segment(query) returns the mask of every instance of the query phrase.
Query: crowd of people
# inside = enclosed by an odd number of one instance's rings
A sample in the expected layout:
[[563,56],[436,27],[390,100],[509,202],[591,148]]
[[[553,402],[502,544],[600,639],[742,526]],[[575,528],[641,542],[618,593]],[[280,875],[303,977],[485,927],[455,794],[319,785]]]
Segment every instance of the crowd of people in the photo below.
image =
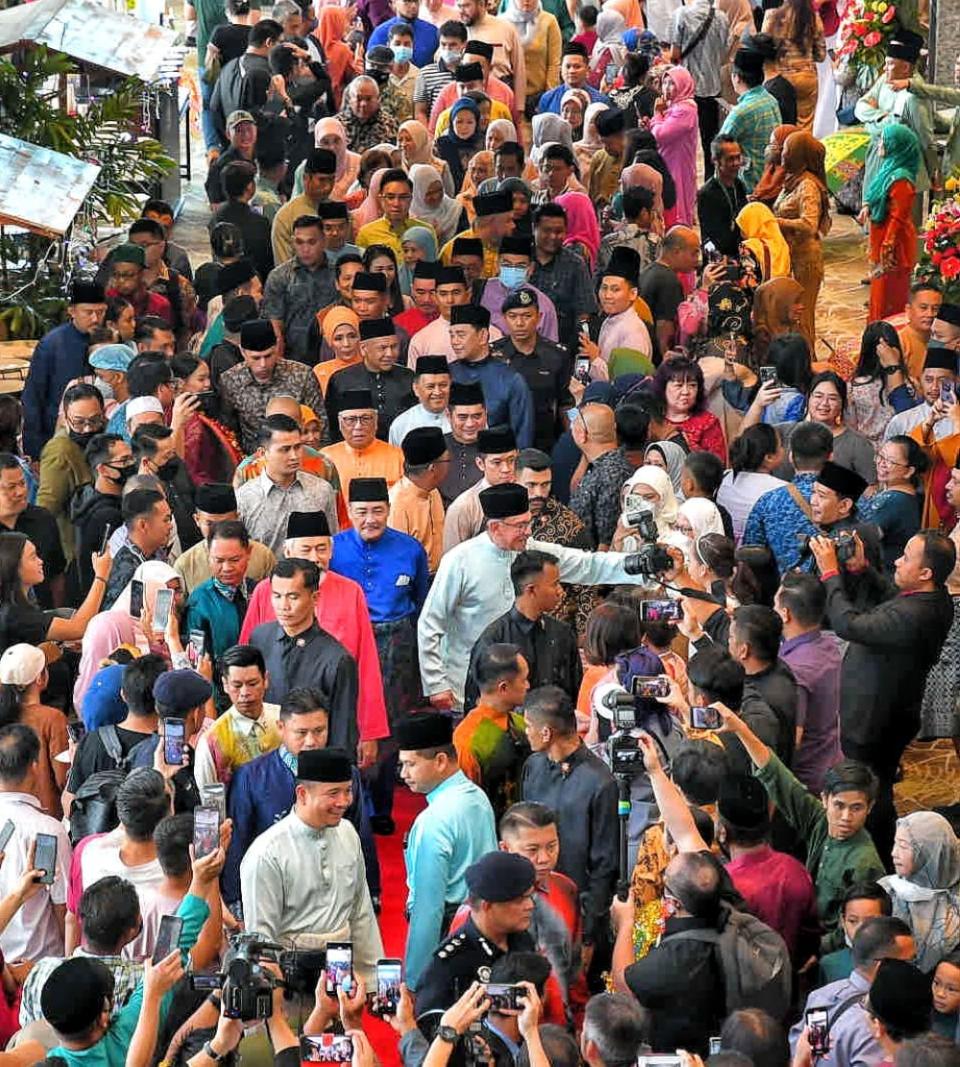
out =
[[[38,341],[21,398],[0,396],[0,1039],[0,1067],[138,1067],[232,1063],[265,1034],[278,1067],[310,1062],[624,1067],[649,1061],[686,1067],[955,1067],[960,1061],[960,855],[956,806],[927,811],[894,795],[910,743],[940,739],[948,787],[960,756],[960,310],[931,279],[915,280],[918,220],[953,162],[937,156],[932,101],[956,102],[957,91],[924,81],[924,17],[900,3],[882,74],[855,103],[841,101],[840,3],[582,0],[361,0],[354,6],[198,0],[193,7],[208,163],[209,255],[196,262],[177,242],[171,205],[152,199],[91,275],[71,279],[67,320]],[[869,237],[868,318],[847,362],[817,345],[825,243],[837,205],[827,189],[823,138],[841,121],[862,123],[870,135],[859,219]]]

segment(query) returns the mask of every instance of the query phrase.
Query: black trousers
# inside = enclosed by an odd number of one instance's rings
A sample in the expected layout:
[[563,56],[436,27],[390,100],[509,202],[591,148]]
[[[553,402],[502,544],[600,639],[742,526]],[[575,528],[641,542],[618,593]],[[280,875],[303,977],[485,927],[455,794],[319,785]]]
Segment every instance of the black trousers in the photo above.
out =
[[717,97],[708,97],[694,96],[698,113],[698,124],[704,160],[704,181],[708,180],[712,176],[714,168],[711,158],[711,144],[720,129],[719,112],[719,103]]

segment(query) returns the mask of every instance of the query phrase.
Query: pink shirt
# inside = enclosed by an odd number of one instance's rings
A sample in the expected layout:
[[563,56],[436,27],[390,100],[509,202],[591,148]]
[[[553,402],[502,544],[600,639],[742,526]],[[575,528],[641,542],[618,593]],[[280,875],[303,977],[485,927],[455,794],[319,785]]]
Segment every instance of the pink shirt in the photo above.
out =
[[729,861],[726,868],[736,888],[743,897],[749,910],[783,937],[796,964],[802,962],[795,958],[801,931],[816,928],[816,901],[813,880],[804,865],[790,855],[773,850],[768,844]]
[[[386,711],[381,669],[371,622],[363,591],[358,583],[328,570],[321,584],[316,613],[318,625],[342,644],[357,662],[359,678],[359,692],[357,712],[359,734],[361,741],[390,737]],[[256,626],[276,621],[271,599],[270,579],[266,578],[257,585],[250,600],[238,643],[246,644]]]
[[[517,107],[513,91],[495,75],[491,75],[487,81],[485,92],[491,99],[499,101],[509,108],[514,125],[520,130],[520,113]],[[431,134],[435,133],[437,122],[442,112],[451,107],[458,97],[457,84],[454,80],[443,87],[432,108],[429,120],[429,127]]]

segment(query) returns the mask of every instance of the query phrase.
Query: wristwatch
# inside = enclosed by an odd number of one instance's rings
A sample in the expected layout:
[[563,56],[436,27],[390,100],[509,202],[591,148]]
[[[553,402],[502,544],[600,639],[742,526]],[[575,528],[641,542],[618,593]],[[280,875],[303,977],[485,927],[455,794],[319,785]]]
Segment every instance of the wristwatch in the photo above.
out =
[[459,1033],[453,1026],[441,1025],[438,1029],[435,1036],[439,1039],[452,1045],[456,1045],[459,1040]]
[[213,1048],[211,1042],[209,1040],[203,1044],[203,1053],[216,1063],[218,1063],[226,1058],[227,1053],[217,1053]]

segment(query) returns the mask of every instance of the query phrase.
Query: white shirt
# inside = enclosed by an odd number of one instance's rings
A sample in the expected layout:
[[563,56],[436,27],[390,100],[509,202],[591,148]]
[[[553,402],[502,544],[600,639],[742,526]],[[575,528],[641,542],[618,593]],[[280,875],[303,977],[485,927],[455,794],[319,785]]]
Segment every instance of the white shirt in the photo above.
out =
[[243,859],[240,871],[242,904],[246,928],[262,933],[267,939],[296,943],[299,935],[353,942],[354,970],[371,989],[377,962],[385,953],[367,885],[360,840],[354,827],[344,818],[336,827],[317,830],[307,826],[294,810],[255,839]]
[[4,863],[0,869],[0,898],[5,897],[12,891],[28,867],[30,849],[38,832],[57,837],[57,855],[54,880],[48,891],[42,890],[23,904],[0,936],[0,946],[7,961],[22,959],[34,962],[46,956],[63,956],[64,940],[53,906],[66,904],[71,856],[71,846],[63,824],[41,811],[39,799],[29,794],[3,791],[0,795],[0,828],[10,819],[16,827],[5,849]]
[[448,415],[446,410],[438,414],[430,412],[420,403],[403,412],[395,418],[390,427],[388,440],[390,444],[396,447],[401,447],[404,438],[412,429],[428,426],[439,426],[444,434],[451,432],[451,428]]
[[774,489],[783,487],[787,483],[769,474],[757,472],[740,472],[735,479],[732,471],[727,471],[717,493],[717,503],[725,507],[730,514],[736,542],[740,543],[745,525],[752,507],[761,496]]
[[[911,430],[923,423],[932,408],[925,400],[919,405],[901,412],[893,416],[888,423],[884,432],[883,440],[888,442],[893,436],[909,434]],[[939,440],[954,432],[952,422],[949,418],[941,418],[934,426],[934,437]]]
[[140,960],[152,955],[159,923],[154,895],[164,879],[164,874],[157,859],[135,866],[129,866],[121,859],[120,850],[125,840],[125,832],[121,826],[102,836],[92,839],[84,846],[80,856],[81,884],[84,890],[100,878],[110,875],[120,877],[134,886],[140,902],[143,929],[138,937],[123,948],[121,954],[124,958]]
[[[422,355],[442,355],[451,363],[459,358],[454,354],[450,340],[450,322],[441,316],[428,324],[412,336],[408,348],[408,366],[414,367],[418,358]],[[489,332],[489,342],[491,343],[503,337],[502,331],[491,325]]]

